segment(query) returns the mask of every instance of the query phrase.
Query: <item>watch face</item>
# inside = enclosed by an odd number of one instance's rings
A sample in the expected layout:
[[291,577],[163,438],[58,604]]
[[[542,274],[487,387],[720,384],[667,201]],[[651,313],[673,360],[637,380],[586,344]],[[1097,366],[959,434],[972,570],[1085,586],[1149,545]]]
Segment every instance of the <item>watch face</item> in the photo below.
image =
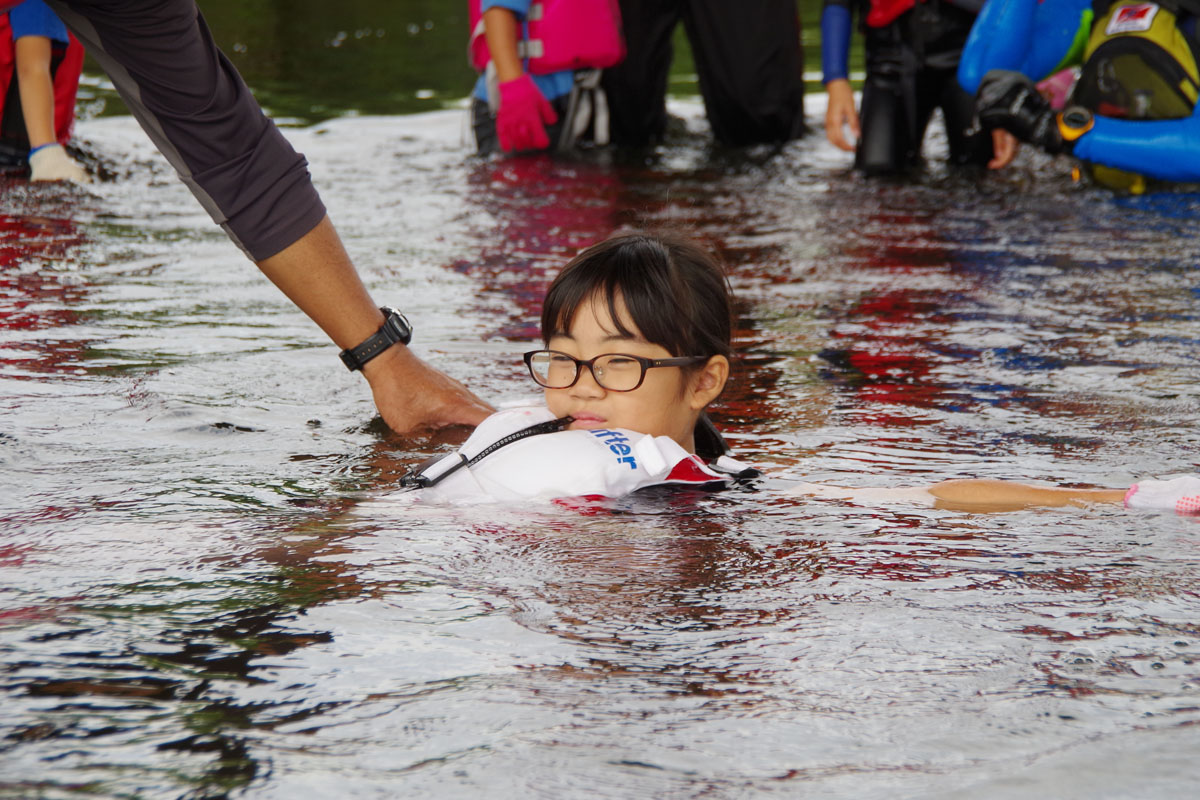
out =
[[408,344],[412,335],[412,328],[408,321],[401,312],[393,308],[386,307],[382,309],[386,316],[385,326],[394,333],[397,341]]

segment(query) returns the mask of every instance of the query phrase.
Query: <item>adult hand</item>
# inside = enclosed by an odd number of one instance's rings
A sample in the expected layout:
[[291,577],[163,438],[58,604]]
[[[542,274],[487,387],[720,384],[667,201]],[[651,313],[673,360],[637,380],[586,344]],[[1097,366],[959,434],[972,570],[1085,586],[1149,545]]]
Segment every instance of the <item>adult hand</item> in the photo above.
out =
[[376,405],[385,422],[394,432],[403,433],[458,424],[475,426],[494,410],[464,387],[461,383],[427,364],[412,353],[407,346],[397,343],[364,365],[363,372],[370,385]]
[[987,129],[1001,128],[1051,154],[1057,154],[1069,149],[1062,140],[1053,109],[1039,92],[1031,79],[1019,72],[1004,70],[992,70],[985,75],[976,94],[975,111],[981,125]]
[[1007,131],[998,128],[991,131],[993,147],[993,157],[987,164],[988,169],[995,170],[1003,169],[1012,163],[1016,156],[1019,149],[1019,140]]
[[[378,330],[384,321],[384,315],[365,288],[329,218],[325,217],[314,229],[277,254],[258,262],[260,269],[342,349],[356,346]],[[457,382],[422,362],[405,346],[396,344],[368,361],[362,371],[369,382],[378,408],[385,422],[398,432],[460,424],[478,424],[491,409]]]
[[855,106],[852,87],[846,78],[831,80],[826,86],[828,94],[828,104],[825,119],[825,127],[828,141],[844,151],[854,151],[855,143],[848,141],[843,130],[848,127],[855,141],[860,137],[860,122]]
[[549,139],[544,126],[557,122],[557,116],[552,106],[540,92],[528,73],[523,73],[517,78],[499,83],[500,101],[496,119],[497,134],[501,148],[510,152],[545,149],[549,146]]
[[38,147],[29,157],[30,181],[51,181],[66,180],[81,184],[90,183],[90,177],[84,169],[68,155],[60,144],[55,143]]

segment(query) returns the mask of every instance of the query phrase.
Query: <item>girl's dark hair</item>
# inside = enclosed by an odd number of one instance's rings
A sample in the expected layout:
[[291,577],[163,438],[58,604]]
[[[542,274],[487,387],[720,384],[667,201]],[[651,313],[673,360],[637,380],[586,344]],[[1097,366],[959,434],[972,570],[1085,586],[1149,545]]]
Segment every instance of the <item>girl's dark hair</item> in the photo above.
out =
[[617,313],[617,298],[622,297],[630,319],[647,341],[664,347],[673,356],[731,356],[732,306],[729,284],[722,266],[707,252],[687,240],[669,235],[633,233],[616,235],[581,252],[556,277],[549,288],[542,308],[541,329],[543,341],[569,332],[570,325],[581,305],[603,297],[619,334],[633,336],[633,332],[626,329]]

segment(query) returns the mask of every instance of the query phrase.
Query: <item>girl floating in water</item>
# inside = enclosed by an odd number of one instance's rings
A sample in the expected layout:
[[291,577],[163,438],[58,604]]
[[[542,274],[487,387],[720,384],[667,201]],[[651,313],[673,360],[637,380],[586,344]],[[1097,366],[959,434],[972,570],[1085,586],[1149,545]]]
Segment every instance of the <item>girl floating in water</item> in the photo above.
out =
[[[720,394],[730,376],[732,305],[728,281],[720,265],[698,246],[672,237],[625,233],[580,252],[551,283],[541,313],[543,348],[524,355],[532,380],[544,389],[544,405],[504,409],[485,420],[457,452],[427,462],[404,478],[405,485],[423,487],[433,497],[453,500],[588,496],[617,497],[648,486],[675,484],[718,488],[758,474],[727,455],[727,447],[706,416],[705,410]],[[800,483],[795,493],[868,502],[904,502],[933,506],[985,510],[1124,502],[1130,506],[1200,512],[1200,477],[1186,476],[1167,481],[1144,481],[1127,489],[1086,489],[1042,487],[995,480],[950,480],[927,487],[892,489],[855,489]]]

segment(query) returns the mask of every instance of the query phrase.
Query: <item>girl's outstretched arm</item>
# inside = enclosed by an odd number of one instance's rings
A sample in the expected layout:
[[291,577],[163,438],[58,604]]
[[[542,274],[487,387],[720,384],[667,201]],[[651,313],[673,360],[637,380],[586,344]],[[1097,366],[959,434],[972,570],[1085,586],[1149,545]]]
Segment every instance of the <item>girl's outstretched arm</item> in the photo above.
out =
[[946,481],[925,487],[881,488],[854,488],[805,483],[796,488],[795,493],[831,499],[845,499],[857,503],[877,505],[897,503],[964,511],[991,512],[1009,511],[1035,507],[1081,506],[1096,503],[1121,503],[1125,497],[1127,489],[1083,489],[1047,487],[990,479],[962,479]]
[[1128,489],[1089,489],[1046,487],[992,479],[962,479],[945,481],[929,487],[928,491],[935,499],[935,507],[953,509],[998,511],[1037,507],[1080,506],[1096,503],[1122,503]]
[[971,479],[949,480],[926,487],[886,488],[851,488],[808,483],[801,483],[789,493],[833,499],[843,499],[866,505],[880,505],[898,503],[972,512],[999,512],[1038,507],[1082,506],[1098,503],[1122,503],[1129,508],[1173,511],[1185,515],[1200,515],[1200,474],[1183,474],[1139,481],[1127,489],[1088,489],[1039,486],[992,479]]

